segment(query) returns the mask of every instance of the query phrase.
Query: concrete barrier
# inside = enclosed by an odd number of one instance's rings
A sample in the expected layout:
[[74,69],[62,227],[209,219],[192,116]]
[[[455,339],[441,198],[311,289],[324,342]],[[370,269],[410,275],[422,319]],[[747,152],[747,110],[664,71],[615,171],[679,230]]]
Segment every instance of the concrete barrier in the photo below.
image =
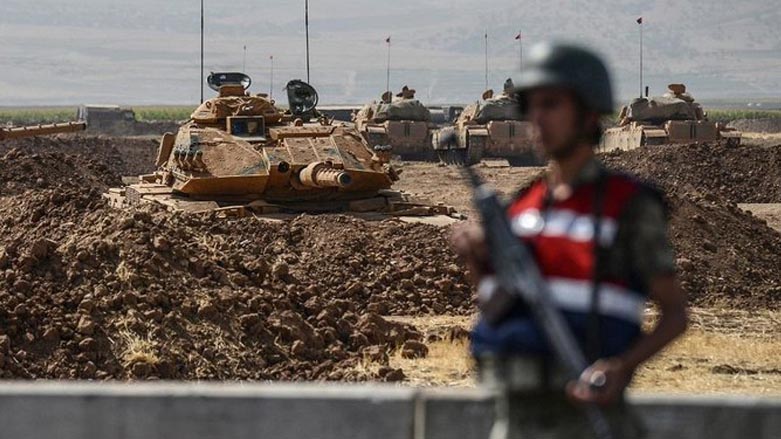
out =
[[[481,390],[412,389],[403,387],[342,385],[157,383],[131,384],[98,384],[79,382],[26,382],[0,384],[0,438],[117,439],[242,439],[246,438],[303,439],[340,439],[361,438],[393,439],[486,438],[491,425],[492,407],[490,396]],[[649,438],[750,438],[763,439],[778,438],[781,431],[781,399],[713,397],[635,396],[630,399],[650,429]]]

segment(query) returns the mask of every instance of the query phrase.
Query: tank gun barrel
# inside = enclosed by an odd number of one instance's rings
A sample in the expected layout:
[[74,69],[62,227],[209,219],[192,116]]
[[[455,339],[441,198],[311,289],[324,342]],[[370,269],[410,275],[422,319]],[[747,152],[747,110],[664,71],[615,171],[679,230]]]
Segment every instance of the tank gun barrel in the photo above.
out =
[[9,128],[0,128],[0,140],[21,138],[61,133],[84,131],[87,127],[86,122],[70,122],[68,123],[60,123],[40,125]]
[[352,178],[348,173],[343,170],[337,169],[333,167],[329,164],[324,162],[320,162],[310,164],[300,172],[299,179],[304,186],[315,188],[340,187],[343,188],[349,186],[352,182]]

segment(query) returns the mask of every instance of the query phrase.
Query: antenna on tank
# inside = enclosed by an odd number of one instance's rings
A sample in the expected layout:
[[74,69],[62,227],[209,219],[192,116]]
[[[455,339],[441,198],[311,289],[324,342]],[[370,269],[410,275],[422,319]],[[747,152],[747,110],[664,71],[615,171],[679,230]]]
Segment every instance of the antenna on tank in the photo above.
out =
[[311,82],[310,81],[310,54],[309,31],[309,1],[305,0],[305,22],[306,44],[306,63],[307,79],[307,83]]
[[274,56],[270,54],[269,60],[270,58],[270,81],[269,98],[273,100],[274,78]]
[[486,29],[484,37],[485,43],[485,90],[488,90],[489,86],[489,63],[488,34],[487,29]]
[[643,98],[643,37],[643,17],[641,16],[635,21],[639,26],[640,47],[639,68],[640,92],[640,97]]
[[200,103],[203,103],[204,99],[204,0],[201,0],[200,19],[200,71]]

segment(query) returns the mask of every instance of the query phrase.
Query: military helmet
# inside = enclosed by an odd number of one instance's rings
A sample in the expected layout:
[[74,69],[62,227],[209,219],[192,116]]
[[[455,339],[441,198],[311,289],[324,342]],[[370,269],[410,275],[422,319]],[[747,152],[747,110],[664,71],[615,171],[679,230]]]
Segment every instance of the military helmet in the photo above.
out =
[[610,114],[614,111],[614,107],[610,77],[605,65],[597,55],[587,49],[573,44],[561,43],[539,43],[532,48],[523,70],[516,84],[516,91],[523,112],[525,112],[525,94],[532,89],[551,86],[555,87],[559,86],[571,89],[583,102],[588,108],[603,114]]

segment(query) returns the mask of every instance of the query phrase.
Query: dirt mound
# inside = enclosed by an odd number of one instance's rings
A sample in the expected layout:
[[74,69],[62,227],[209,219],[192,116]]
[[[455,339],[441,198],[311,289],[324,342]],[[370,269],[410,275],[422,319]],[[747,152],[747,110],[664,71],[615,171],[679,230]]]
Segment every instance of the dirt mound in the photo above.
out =
[[736,203],[774,203],[781,202],[781,145],[770,147],[760,147],[748,145],[729,147],[723,144],[690,144],[688,145],[670,145],[642,148],[624,152],[618,151],[605,154],[603,158],[608,165],[629,171],[643,178],[658,182],[670,189],[690,193],[711,194]]
[[[0,269],[5,270],[0,286],[0,311],[7,348],[3,377],[106,378],[152,377],[186,379],[353,379],[365,377],[358,368],[365,357],[382,362],[388,352],[420,336],[414,329],[385,321],[377,313],[420,313],[437,309],[466,312],[470,305],[470,289],[463,283],[453,284],[453,271],[437,260],[423,260],[429,254],[416,252],[423,243],[404,244],[393,237],[408,235],[431,241],[444,239],[428,227],[396,224],[370,224],[343,217],[303,217],[290,223],[272,224],[243,219],[214,224],[204,219],[171,216],[164,212],[119,213],[100,208],[83,216],[80,222],[65,222],[62,205],[42,219],[23,213],[15,223],[10,215],[2,215],[3,248],[0,252]],[[354,231],[360,234],[353,242],[329,244],[327,236],[342,236]],[[367,246],[365,240],[378,235],[390,238],[384,243]],[[427,286],[413,272],[435,273]],[[34,208],[36,201],[16,207],[16,211]],[[355,248],[364,247],[358,257]]]
[[[387,367],[388,353],[423,338],[413,327],[384,320],[380,314],[467,313],[472,310],[472,292],[447,243],[447,231],[431,226],[394,221],[368,222],[344,216],[302,216],[290,222],[272,223],[250,218],[232,220],[176,215],[151,207],[144,211],[126,212],[109,209],[101,198],[102,188],[119,177],[86,158],[51,152],[25,153],[15,149],[0,160],[0,175],[4,190],[0,191],[0,378],[86,378],[109,379],[148,378],[176,379],[403,380],[403,371]],[[383,367],[366,367],[369,362]]]
[[88,159],[94,162],[99,162],[117,176],[134,176],[154,171],[154,162],[159,141],[154,139],[134,138],[112,138],[92,136],[68,135],[38,137],[0,141],[0,156],[16,149],[25,154],[31,154],[49,152],[62,154],[72,157],[77,156],[83,160]]
[[604,154],[602,158],[611,167],[630,172],[656,184],[666,191],[671,209],[671,237],[678,256],[682,282],[693,304],[738,306],[753,309],[776,308],[781,304],[781,234],[770,228],[767,223],[738,208],[735,202],[758,202],[781,201],[781,170],[777,168],[781,161],[781,148],[761,148],[746,146],[731,148],[720,145],[671,145]]
[[677,254],[682,283],[690,298],[690,302],[696,305],[714,305],[738,307],[745,309],[777,309],[781,303],[781,235],[767,226],[765,222],[740,209],[735,205],[711,196],[702,197],[698,195],[671,193],[670,198],[672,207],[671,236]]
[[121,183],[121,179],[107,168],[103,162],[92,160],[79,155],[69,155],[59,152],[34,152],[17,148],[9,151],[4,155],[0,157],[0,192],[5,194],[18,193],[31,189],[52,188],[66,188],[105,189],[111,185],[117,185]]

